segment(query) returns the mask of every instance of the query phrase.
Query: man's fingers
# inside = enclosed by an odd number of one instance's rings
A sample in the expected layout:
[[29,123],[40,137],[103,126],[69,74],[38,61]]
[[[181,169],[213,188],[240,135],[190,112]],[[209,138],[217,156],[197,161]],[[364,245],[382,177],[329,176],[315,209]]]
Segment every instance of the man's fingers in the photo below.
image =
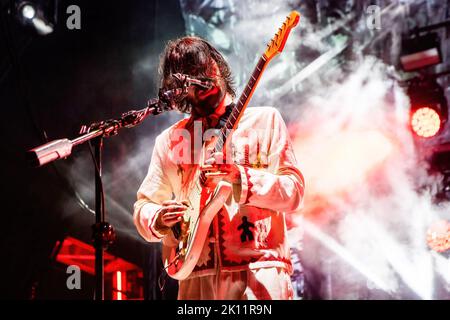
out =
[[174,204],[179,204],[179,202],[175,200],[166,200],[164,201],[163,201],[162,205],[165,206],[171,205]]
[[205,165],[201,167],[200,166],[200,170],[205,171],[209,171],[217,169],[217,166],[211,165]]
[[163,215],[162,220],[165,222],[169,222],[174,220],[179,221],[183,217],[184,213],[183,211],[178,211],[180,212],[175,212],[167,213]]
[[181,203],[187,207],[189,207],[189,201],[187,200],[182,200]]
[[179,200],[181,201],[173,200],[167,200],[163,202],[158,218],[161,224],[168,227],[171,227],[182,220],[184,215],[186,211],[189,206],[189,200]]
[[[212,153],[204,162],[204,164],[208,165],[215,164],[223,164],[223,153],[221,152],[214,152],[216,153]],[[210,150],[209,152],[211,152]]]
[[218,171],[216,172],[205,173],[205,175],[207,178],[212,177],[210,178],[216,177],[220,177],[229,175],[227,174],[229,173],[225,172]]
[[174,212],[167,212],[163,213],[160,219],[161,219],[161,224],[167,227],[172,227],[177,223],[181,221],[182,221],[185,211],[178,211]]
[[174,205],[182,205],[184,203],[188,203],[188,200],[183,200],[179,201],[175,200],[165,200],[165,202],[164,200],[162,204],[163,206]]
[[216,159],[214,158],[209,158],[205,160],[204,163],[206,165],[212,165],[216,163]]
[[162,209],[165,213],[167,212],[171,212],[182,211],[186,210],[186,208],[187,206],[183,204],[175,204],[173,205],[166,206]]
[[230,170],[230,166],[226,165],[205,165],[201,167],[200,168],[201,171],[220,172],[229,172]]

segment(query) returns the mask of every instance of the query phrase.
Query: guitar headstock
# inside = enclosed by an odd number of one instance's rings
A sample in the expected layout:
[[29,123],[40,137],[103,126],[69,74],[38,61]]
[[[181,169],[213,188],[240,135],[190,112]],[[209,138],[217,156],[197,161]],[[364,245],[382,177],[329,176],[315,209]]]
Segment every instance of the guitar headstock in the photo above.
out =
[[272,59],[276,54],[281,53],[283,49],[290,32],[298,23],[300,18],[300,14],[296,11],[292,11],[289,16],[287,16],[285,21],[279,30],[271,40],[267,46],[268,47],[265,52],[264,55],[267,60]]

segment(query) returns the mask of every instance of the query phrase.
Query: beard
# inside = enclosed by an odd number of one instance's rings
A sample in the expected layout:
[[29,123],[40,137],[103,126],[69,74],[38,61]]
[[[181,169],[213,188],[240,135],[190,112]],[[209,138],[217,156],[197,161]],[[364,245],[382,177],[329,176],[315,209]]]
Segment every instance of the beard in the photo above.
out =
[[220,79],[222,80],[215,81],[213,86],[210,90],[195,89],[194,94],[188,97],[188,103],[190,103],[192,107],[192,115],[199,117],[206,117],[214,113],[216,109],[220,104],[224,98],[226,93],[224,80]]

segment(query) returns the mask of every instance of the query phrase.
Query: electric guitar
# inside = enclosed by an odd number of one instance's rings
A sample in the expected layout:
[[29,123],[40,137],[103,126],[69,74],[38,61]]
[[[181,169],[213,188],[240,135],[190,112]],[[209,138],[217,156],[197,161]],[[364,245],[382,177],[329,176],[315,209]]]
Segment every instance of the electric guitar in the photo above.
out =
[[[188,195],[181,198],[189,200],[189,207],[177,228],[172,228],[173,237],[177,241],[163,241],[162,257],[165,268],[169,276],[178,280],[182,280],[188,277],[196,265],[202,251],[212,221],[229,197],[232,191],[232,185],[224,181],[219,182],[214,189],[203,185],[204,176],[201,171],[197,169]],[[216,138],[203,147],[209,149],[213,148],[217,152],[223,151],[231,131],[236,128],[241,117],[250,100],[252,95],[263,72],[273,57],[282,52],[290,32],[298,23],[300,16],[298,12],[292,11],[269,43],[264,53],[260,58],[247,84],[238,101],[231,112]]]

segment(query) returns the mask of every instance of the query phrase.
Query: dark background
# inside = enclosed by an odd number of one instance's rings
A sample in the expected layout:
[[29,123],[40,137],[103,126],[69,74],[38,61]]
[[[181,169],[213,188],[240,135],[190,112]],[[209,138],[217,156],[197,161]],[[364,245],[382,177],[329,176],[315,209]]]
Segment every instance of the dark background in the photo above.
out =
[[[3,120],[0,131],[2,143],[1,160],[2,207],[1,258],[2,275],[0,295],[9,298],[30,299],[33,284],[36,298],[64,298],[68,290],[47,290],[48,284],[60,280],[65,286],[65,278],[50,268],[56,266],[49,258],[57,240],[71,235],[89,243],[94,216],[79,206],[74,193],[79,191],[67,172],[78,159],[87,163],[81,168],[89,172],[77,173],[93,178],[93,171],[86,145],[75,148],[72,158],[39,168],[31,168],[25,160],[25,151],[53,139],[76,136],[82,124],[119,116],[123,112],[144,107],[146,100],[155,94],[157,87],[157,70],[158,56],[168,39],[183,35],[184,25],[177,0],[152,1],[60,1],[58,23],[53,33],[45,37],[39,37],[23,27],[7,13],[9,1],[2,1],[0,44],[0,102]],[[142,267],[153,251],[151,246],[146,246],[132,226],[132,205],[141,180],[131,179],[125,184],[119,184],[125,208],[129,210],[129,225],[126,231],[117,230],[117,240],[110,252]],[[169,119],[163,115],[153,122],[149,121],[132,130],[123,130],[120,135],[105,141],[103,169],[108,180],[108,173],[114,172],[114,163],[119,163],[136,148],[138,139],[143,135],[159,132]],[[81,8],[81,30],[67,30],[66,25],[66,7],[74,3]],[[77,296],[92,297],[92,284],[88,278]],[[140,59],[153,62],[146,70],[137,72],[133,65]],[[94,209],[93,197],[83,200]],[[142,180],[146,172],[138,172]],[[108,214],[115,211],[107,206]],[[148,155],[150,160],[151,144]]]

